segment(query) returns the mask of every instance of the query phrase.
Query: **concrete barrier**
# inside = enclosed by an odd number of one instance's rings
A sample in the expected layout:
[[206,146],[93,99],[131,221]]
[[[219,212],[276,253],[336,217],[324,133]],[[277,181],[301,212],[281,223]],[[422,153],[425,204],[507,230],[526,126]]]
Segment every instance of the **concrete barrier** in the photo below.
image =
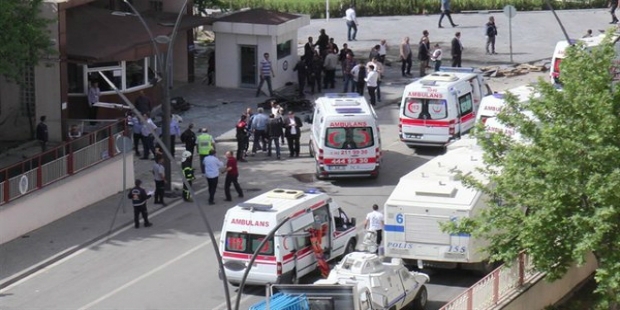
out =
[[[123,190],[123,156],[119,155],[52,184],[26,196],[18,199],[0,207],[0,244],[5,243],[48,224],[69,214],[110,196]],[[134,182],[133,152],[125,155],[125,177],[127,188],[132,187]]]

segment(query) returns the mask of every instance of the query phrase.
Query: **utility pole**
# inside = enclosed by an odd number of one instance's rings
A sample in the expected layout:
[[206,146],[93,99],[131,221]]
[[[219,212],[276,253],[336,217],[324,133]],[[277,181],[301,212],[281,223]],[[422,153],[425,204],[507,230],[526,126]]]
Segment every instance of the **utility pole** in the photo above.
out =
[[[171,70],[173,58],[172,53],[177,32],[185,10],[189,0],[185,0],[183,5],[178,14],[172,33],[168,36],[163,35],[155,37],[142,16],[128,0],[124,0],[125,3],[140,20],[148,34],[151,40],[157,61],[158,70],[163,79],[163,102],[161,103],[162,109],[162,135],[163,147],[168,148],[175,147],[171,145],[170,132],[171,115],[170,98],[171,79],[172,74]],[[175,159],[165,158],[164,163],[166,183],[166,191],[171,191],[171,161]],[[167,51],[165,56],[161,54],[158,44],[167,44]]]

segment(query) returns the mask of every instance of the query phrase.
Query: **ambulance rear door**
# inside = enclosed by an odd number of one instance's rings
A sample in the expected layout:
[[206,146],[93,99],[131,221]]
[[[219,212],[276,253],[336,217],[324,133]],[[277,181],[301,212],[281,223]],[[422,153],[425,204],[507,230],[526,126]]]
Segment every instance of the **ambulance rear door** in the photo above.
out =
[[372,117],[368,117],[363,119],[356,119],[350,118],[343,121],[329,121],[325,129],[324,158],[325,169],[328,173],[371,172],[376,169],[378,150],[378,134],[376,123]]

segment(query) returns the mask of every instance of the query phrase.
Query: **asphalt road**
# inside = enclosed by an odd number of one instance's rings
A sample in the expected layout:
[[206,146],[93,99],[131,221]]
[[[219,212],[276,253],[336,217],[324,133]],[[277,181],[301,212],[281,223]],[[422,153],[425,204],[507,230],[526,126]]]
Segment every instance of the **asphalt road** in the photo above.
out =
[[[219,280],[213,247],[194,205],[178,202],[151,215],[152,221],[157,224],[149,229],[135,230],[129,226],[103,241],[83,249],[0,292],[0,308],[5,310],[46,309],[227,309],[223,285]],[[380,177],[376,180],[315,181],[312,177],[314,161],[308,156],[280,161],[272,160],[260,153],[247,164],[242,164],[240,180],[248,198],[276,187],[282,187],[290,184],[320,187],[331,195],[351,217],[356,217],[360,225],[373,202],[382,205],[397,183],[400,177],[438,154],[435,150],[423,150],[420,155],[397,140],[398,109],[395,104],[378,109],[383,143],[384,161]],[[430,273],[428,310],[437,309],[477,281],[479,277],[465,271],[443,270]],[[210,223],[219,234],[224,214],[233,203],[223,203],[223,193],[219,192],[216,206],[204,207]],[[493,89],[503,90],[530,82],[545,74],[530,74],[515,78],[489,80]],[[242,296],[241,309],[245,309],[264,298],[264,287],[248,287]],[[198,199],[205,199],[205,181],[200,179],[194,184],[199,191]],[[234,142],[221,143],[222,150],[235,148]],[[307,155],[307,136],[302,142],[302,155]],[[311,283],[316,279],[311,275],[301,281]],[[229,287],[234,302],[235,288]]]
[[[179,202],[151,218],[157,224],[149,230],[128,228],[111,237],[106,241],[84,249],[2,292],[2,309],[210,309],[226,309],[223,287],[218,278],[212,245],[194,206]],[[309,172],[313,171],[313,159],[307,156],[291,160],[280,161],[268,160],[259,153],[249,165],[243,167],[241,181],[249,197],[272,188],[288,184],[309,185],[322,188],[334,197],[349,215],[358,218],[360,224],[373,203],[383,204],[401,176],[428,160],[434,154],[418,155],[398,141],[395,123],[398,115],[396,106],[388,106],[379,111],[385,158],[380,177],[376,180],[350,181],[314,181],[310,183],[299,182],[311,180]],[[430,309],[435,309],[473,283],[477,278],[467,274],[449,272],[433,276],[432,283],[429,287]],[[205,207],[211,224],[219,232],[227,205],[221,204],[223,193],[219,192],[220,205]],[[243,297],[241,309],[245,309],[261,299],[264,293],[262,286],[247,289]],[[200,180],[195,187],[204,189],[204,181]],[[234,147],[231,142],[223,148]],[[198,199],[205,199],[203,192]]]

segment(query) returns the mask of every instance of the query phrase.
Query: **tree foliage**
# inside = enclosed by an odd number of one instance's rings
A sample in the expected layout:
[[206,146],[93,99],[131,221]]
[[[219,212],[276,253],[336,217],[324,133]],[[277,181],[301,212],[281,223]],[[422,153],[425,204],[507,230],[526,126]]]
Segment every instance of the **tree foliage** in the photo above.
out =
[[508,96],[507,104],[498,117],[505,124],[514,128],[521,136],[519,142],[501,133],[479,134],[478,139],[485,153],[485,173],[491,182],[489,186],[469,178],[468,183],[485,191],[491,197],[502,197],[488,202],[492,206],[475,219],[458,223],[453,229],[471,231],[475,237],[489,238],[491,243],[487,250],[494,260],[513,261],[523,249],[530,255],[537,270],[546,272],[549,280],[559,279],[575,262],[583,264],[586,254],[593,252],[599,264],[595,278],[604,301],[602,307],[616,310],[620,299],[620,196],[620,89],[612,84],[613,74],[610,70],[615,54],[610,32],[605,43],[590,50],[579,44],[569,49],[561,65],[562,92],[542,80],[534,88],[542,95],[522,104],[513,96]]
[[46,28],[50,21],[41,17],[39,13],[41,8],[42,0],[31,0],[27,1],[11,0],[2,0],[0,5],[0,43],[0,75],[4,76],[9,80],[19,82],[25,69],[26,68],[37,65],[39,61],[44,55],[52,53],[50,39],[48,32]]
[[204,15],[208,15],[206,11],[206,9],[211,8],[218,8],[222,9],[226,8],[225,3],[224,1],[216,0],[194,0],[194,4],[195,6],[198,10],[200,12]]

